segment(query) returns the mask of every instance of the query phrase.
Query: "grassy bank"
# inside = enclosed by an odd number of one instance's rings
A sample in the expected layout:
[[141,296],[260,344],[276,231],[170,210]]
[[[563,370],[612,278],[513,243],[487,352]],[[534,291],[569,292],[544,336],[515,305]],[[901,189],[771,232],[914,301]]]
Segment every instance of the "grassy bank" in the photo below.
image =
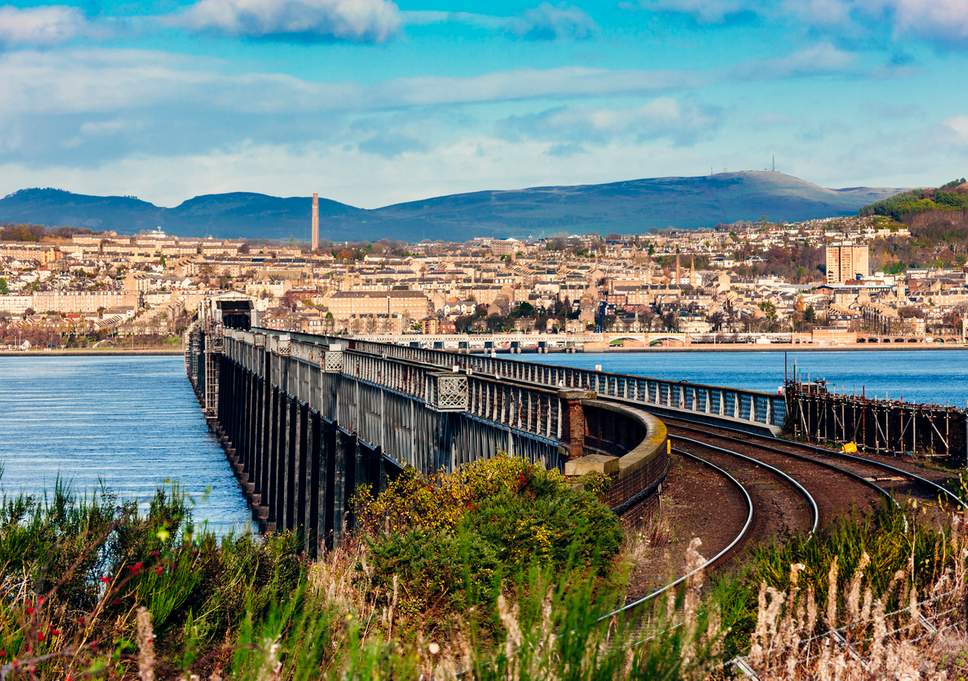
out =
[[[628,618],[599,619],[622,602],[631,553],[618,523],[590,492],[573,489],[558,476],[513,459],[500,458],[448,475],[424,477],[408,472],[376,500],[364,494],[354,501],[358,531],[338,549],[313,562],[299,554],[296,535],[217,537],[193,525],[187,501],[174,489],[157,495],[145,513],[105,495],[80,500],[61,488],[51,499],[6,499],[0,509],[0,678],[418,679],[519,679],[718,678],[728,673],[729,661],[740,654],[766,678],[882,678],[899,670],[931,678],[963,668],[955,648],[964,626],[966,534],[960,521],[943,529],[920,519],[919,509],[885,509],[874,516],[844,520],[823,534],[758,549],[739,573],[707,584],[700,573],[680,593]],[[844,625],[850,650],[814,636]],[[921,616],[942,632],[926,638]],[[700,546],[693,542],[688,560],[701,564]]]

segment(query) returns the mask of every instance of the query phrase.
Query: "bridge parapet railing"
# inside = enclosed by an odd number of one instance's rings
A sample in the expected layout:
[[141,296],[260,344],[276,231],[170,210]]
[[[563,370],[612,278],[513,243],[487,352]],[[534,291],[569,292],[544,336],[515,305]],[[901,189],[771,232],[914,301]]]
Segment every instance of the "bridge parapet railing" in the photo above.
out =
[[471,415],[550,440],[561,440],[564,435],[564,401],[556,387],[507,383],[491,376],[479,375],[457,363],[445,364],[446,353],[435,362],[422,362],[394,355],[394,345],[370,344],[363,348],[346,349],[346,338],[292,334],[264,329],[257,329],[252,332],[225,330],[226,354],[242,365],[252,365],[251,357],[256,349],[254,339],[264,332],[269,338],[265,348],[277,362],[281,357],[330,372],[327,361],[333,350],[322,350],[321,346],[340,347],[340,374],[418,399],[437,411],[465,411]]
[[563,434],[563,401],[557,389],[511,384],[462,370],[458,365],[451,366],[448,370],[406,360],[377,355],[355,349],[344,351],[344,374],[420,399],[438,411],[465,411],[477,417],[549,439],[560,440]]
[[561,388],[593,390],[602,396],[679,411],[749,423],[775,429],[783,428],[786,418],[786,403],[783,395],[749,390],[624,374],[604,372],[524,361],[351,339],[342,339],[354,349],[361,352],[446,367],[458,366],[464,369],[523,382]]

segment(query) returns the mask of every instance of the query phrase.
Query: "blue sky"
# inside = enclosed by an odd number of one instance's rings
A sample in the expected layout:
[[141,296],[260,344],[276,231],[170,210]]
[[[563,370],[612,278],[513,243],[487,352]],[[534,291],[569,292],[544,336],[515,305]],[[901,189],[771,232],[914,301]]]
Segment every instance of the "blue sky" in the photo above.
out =
[[135,195],[168,206],[200,193],[257,191],[279,195],[320,195],[367,207],[451,192],[766,168],[775,152],[778,169],[829,186],[915,186],[935,184],[968,174],[968,0],[599,0],[595,2],[384,0],[108,0],[61,4],[30,2],[0,5],[0,194],[29,186],[55,186],[86,193]]

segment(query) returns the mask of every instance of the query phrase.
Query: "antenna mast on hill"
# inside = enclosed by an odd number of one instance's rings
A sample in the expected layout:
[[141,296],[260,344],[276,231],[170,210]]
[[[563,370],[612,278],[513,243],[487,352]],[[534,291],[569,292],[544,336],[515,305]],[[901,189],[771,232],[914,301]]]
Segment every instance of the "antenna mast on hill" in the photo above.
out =
[[772,172],[776,173],[775,154],[776,153],[773,153],[772,156]]

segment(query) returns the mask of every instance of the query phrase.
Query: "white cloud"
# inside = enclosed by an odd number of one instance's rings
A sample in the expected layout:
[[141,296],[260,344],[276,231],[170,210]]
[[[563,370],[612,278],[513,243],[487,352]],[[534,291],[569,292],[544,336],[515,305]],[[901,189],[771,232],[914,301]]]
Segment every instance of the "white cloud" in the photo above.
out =
[[84,33],[87,29],[87,23],[82,13],[73,7],[51,5],[26,8],[5,5],[0,7],[0,44],[13,45],[52,45],[70,40]]
[[689,15],[704,23],[721,23],[733,17],[746,14],[759,16],[769,19],[792,19],[818,29],[833,30],[853,36],[865,33],[873,35],[883,32],[885,24],[894,36],[913,36],[951,46],[968,46],[968,0],[640,0],[640,6],[652,10],[677,12]]
[[584,11],[577,7],[566,5],[555,5],[545,2],[536,7],[528,10],[510,22],[509,28],[512,33],[525,39],[550,40],[565,38],[580,39],[591,37],[597,30],[597,25]]
[[649,10],[681,13],[690,15],[703,23],[721,23],[732,16],[749,13],[760,13],[767,4],[761,0],[641,0],[641,6]]
[[580,8],[572,5],[544,2],[537,6],[531,8],[516,16],[502,16],[459,11],[417,10],[404,12],[403,16],[406,23],[414,25],[425,25],[439,23],[458,23],[496,31],[501,31],[516,37],[529,40],[585,39],[597,34],[598,27],[592,18]]
[[960,146],[968,147],[968,115],[951,117],[944,122],[944,126],[948,134],[945,136],[949,138],[949,141],[953,135],[953,141]]
[[968,0],[867,0],[872,4],[883,4],[894,12],[896,29],[900,33],[908,33],[953,44],[968,46]]
[[388,0],[200,0],[183,12],[170,18],[170,22],[195,30],[203,30],[241,37],[286,40],[374,42],[384,42],[398,32],[401,24],[400,12],[396,4]]
[[663,138],[678,144],[690,144],[703,134],[717,128],[719,123],[717,112],[690,102],[685,103],[671,97],[659,97],[637,107],[594,108],[590,107],[560,107],[533,114],[510,117],[503,125],[513,139],[521,138],[547,140],[574,151],[587,143],[601,143],[619,139],[641,141]]
[[853,53],[843,50],[828,42],[822,42],[802,49],[785,56],[748,63],[737,68],[736,75],[747,78],[782,78],[846,73],[852,70],[857,59]]
[[220,61],[151,51],[129,50],[82,49],[58,51],[19,51],[0,53],[0,96],[6,114],[108,112],[169,106],[203,116],[206,109],[257,114],[293,114],[309,112],[371,110],[566,97],[586,97],[657,92],[680,89],[699,83],[695,74],[641,70],[618,71],[581,67],[500,71],[469,77],[415,77],[389,80],[365,86],[351,83],[309,81],[280,73],[252,73],[241,75],[226,73]]
[[584,67],[559,67],[548,69],[527,69],[494,72],[478,76],[462,77],[417,77],[391,81],[377,88],[374,96],[388,105],[429,105],[443,103],[461,103],[502,101],[564,97],[586,97],[651,92],[689,87],[699,83],[695,74],[666,71],[634,70],[619,71]]

